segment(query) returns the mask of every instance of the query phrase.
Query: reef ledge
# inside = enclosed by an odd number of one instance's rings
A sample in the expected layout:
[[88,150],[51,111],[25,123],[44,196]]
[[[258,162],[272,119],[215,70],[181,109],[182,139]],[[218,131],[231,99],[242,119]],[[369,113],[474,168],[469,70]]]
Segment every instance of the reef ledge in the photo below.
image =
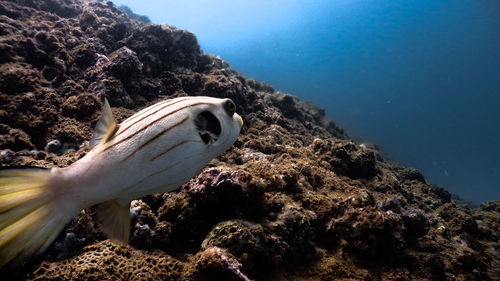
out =
[[95,222],[94,209],[83,210],[65,229],[47,252],[18,271],[0,271],[3,280],[354,280],[500,280],[500,201],[490,202],[473,209],[455,200],[442,188],[430,185],[419,171],[386,161],[376,148],[355,141],[326,116],[321,107],[273,89],[271,85],[244,77],[217,56],[202,53],[194,35],[171,26],[149,24],[106,1],[60,0],[0,1],[0,166],[17,166],[64,167],[84,156],[104,98],[108,98],[118,122],[142,108],[169,97],[205,95],[232,98],[245,122],[242,133],[233,148],[211,162],[200,174],[174,192],[147,196],[133,201],[130,245],[118,246],[107,241]]

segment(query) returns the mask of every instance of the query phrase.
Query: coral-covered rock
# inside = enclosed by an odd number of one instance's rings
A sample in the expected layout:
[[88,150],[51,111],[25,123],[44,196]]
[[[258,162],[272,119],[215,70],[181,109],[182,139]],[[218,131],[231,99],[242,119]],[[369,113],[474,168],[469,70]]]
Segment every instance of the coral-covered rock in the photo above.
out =
[[205,171],[196,178],[192,184],[188,185],[187,191],[193,201],[201,205],[209,205],[213,207],[218,204],[220,209],[225,209],[225,211],[232,210],[237,213],[244,213],[250,216],[256,216],[263,213],[264,195],[263,187],[259,182],[255,180],[251,174],[242,170],[233,171],[229,170],[223,170],[216,168],[212,168]]
[[109,55],[109,60],[103,66],[103,70],[108,72],[112,76],[124,82],[125,82],[135,75],[142,72],[142,66],[135,52],[130,49],[126,47],[122,47]]
[[313,240],[313,230],[311,226],[311,220],[317,218],[313,212],[303,209],[298,205],[291,203],[293,204],[286,204],[277,218],[271,225],[274,233],[282,237],[282,238],[286,243],[286,258],[289,258],[292,262],[296,262],[300,260],[312,260],[315,256],[315,246]]
[[15,154],[12,150],[8,149],[5,149],[0,151],[0,163],[5,164],[9,164],[15,156]]
[[263,189],[261,185],[253,179],[251,175],[243,171],[230,171],[213,168],[205,171],[196,178],[186,185],[182,193],[169,196],[166,198],[165,203],[158,211],[160,221],[165,221],[173,224],[172,232],[169,238],[173,246],[180,244],[191,245],[200,245],[204,238],[204,234],[208,233],[213,226],[219,222],[235,216],[239,216],[251,219],[263,215],[265,211]]
[[181,277],[183,269],[183,264],[169,256],[157,251],[149,253],[136,250],[129,247],[121,247],[109,242],[100,242],[100,243],[84,248],[82,253],[76,258],[52,263],[46,262],[42,263],[36,271],[34,271],[30,280],[66,280],[73,279],[96,280],[124,280],[128,279],[141,280],[175,280]]
[[199,253],[191,259],[190,263],[187,267],[183,277],[186,280],[197,280],[204,281],[215,280],[228,281],[232,280],[239,281],[248,281],[250,280],[246,275],[241,272],[241,265],[232,255],[217,247],[212,247]]
[[99,101],[94,95],[87,93],[81,93],[81,94],[74,96],[69,97],[62,105],[62,112],[65,116],[72,117],[79,119],[87,119],[92,116],[96,113],[100,111],[101,105]]
[[439,213],[439,217],[443,220],[447,222],[447,228],[454,233],[458,234],[461,233],[467,233],[471,235],[477,235],[478,229],[477,222],[472,215],[472,211],[467,208],[461,208],[456,205],[452,203],[441,206]]
[[83,43],[73,48],[70,52],[73,62],[73,66],[78,67],[82,69],[85,69],[97,63],[99,58],[95,44],[89,43]]
[[157,223],[156,217],[155,216],[148,205],[140,200],[135,200],[131,202],[131,215],[132,219],[131,224],[132,226],[130,238],[130,243],[137,247],[144,248],[150,248],[152,243],[155,239],[152,237],[159,235],[165,235],[165,233],[157,233],[154,231]]
[[371,257],[379,257],[396,255],[400,255],[407,247],[403,232],[403,223],[401,217],[397,214],[390,211],[383,212],[374,208],[365,210],[355,209],[346,213],[341,217],[333,220],[329,223],[328,228],[331,238],[336,240],[348,250]]
[[2,64],[0,67],[0,92],[10,94],[15,94],[27,92],[32,91],[38,86],[37,79],[39,76],[39,72],[33,69],[31,65],[25,64]]
[[150,75],[158,75],[165,71],[172,70],[176,67],[195,68],[197,65],[197,58],[200,54],[199,46],[194,35],[186,31],[180,30],[174,27],[166,25],[146,25],[135,31],[127,40],[126,44],[132,50],[139,54],[139,59],[142,63],[145,74]]
[[24,131],[17,129],[13,129],[6,125],[0,123],[0,149],[11,149],[17,151],[24,149],[33,149],[34,147],[31,141],[29,136]]
[[201,249],[207,249],[214,246],[224,248],[239,259],[242,263],[246,270],[251,270],[255,267],[272,267],[282,263],[282,257],[285,252],[287,245],[276,236],[265,232],[261,225],[252,223],[247,221],[227,221],[218,224],[211,230],[201,245]]
[[374,151],[361,145],[359,147],[352,142],[332,142],[328,140],[315,139],[312,144],[312,148],[317,153],[321,153],[324,159],[329,161],[328,162],[333,166],[336,173],[356,179],[357,178],[371,178],[379,173],[376,163],[376,159]]

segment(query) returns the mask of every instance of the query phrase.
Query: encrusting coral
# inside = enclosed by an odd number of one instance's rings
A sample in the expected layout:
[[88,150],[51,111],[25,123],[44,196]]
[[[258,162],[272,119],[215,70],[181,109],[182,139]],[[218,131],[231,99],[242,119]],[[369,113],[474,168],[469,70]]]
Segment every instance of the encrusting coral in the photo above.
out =
[[377,149],[354,141],[329,119],[321,108],[275,90],[268,84],[246,78],[218,57],[202,53],[193,34],[167,25],[154,25],[132,19],[110,2],[74,0],[0,1],[0,166],[22,165],[48,167],[65,167],[86,154],[93,127],[99,117],[103,98],[107,97],[118,122],[144,107],[167,98],[190,95],[206,95],[232,98],[245,122],[241,135],[231,150],[211,162],[201,174],[171,193],[150,195],[133,201],[130,246],[119,246],[107,241],[96,223],[94,209],[86,209],[68,225],[45,254],[16,272],[2,271],[4,278],[40,280],[300,280],[493,280],[500,278],[500,202],[490,202],[473,209],[453,200],[446,190],[429,184],[418,171],[385,161]]

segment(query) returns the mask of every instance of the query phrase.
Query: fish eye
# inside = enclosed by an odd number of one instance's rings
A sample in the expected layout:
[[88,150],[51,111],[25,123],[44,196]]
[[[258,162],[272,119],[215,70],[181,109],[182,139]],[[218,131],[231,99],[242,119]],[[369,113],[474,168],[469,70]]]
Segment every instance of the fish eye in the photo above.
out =
[[236,106],[232,100],[229,99],[225,101],[224,107],[225,111],[231,116],[235,113],[236,110]]

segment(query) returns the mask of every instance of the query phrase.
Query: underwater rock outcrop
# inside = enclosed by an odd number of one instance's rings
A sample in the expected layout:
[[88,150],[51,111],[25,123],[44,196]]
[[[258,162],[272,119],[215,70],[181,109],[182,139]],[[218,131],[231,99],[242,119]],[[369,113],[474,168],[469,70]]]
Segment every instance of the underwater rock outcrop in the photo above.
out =
[[457,201],[444,189],[428,184],[421,172],[385,161],[376,149],[354,141],[316,106],[275,90],[268,84],[246,78],[216,56],[202,53],[193,34],[167,25],[153,25],[133,19],[109,2],[74,0],[0,1],[0,166],[25,165],[47,167],[64,167],[84,156],[104,98],[108,98],[118,122],[142,108],[165,98],[190,95],[206,95],[232,98],[245,122],[242,133],[232,149],[211,162],[203,172],[174,192],[146,196],[133,201],[130,246],[118,246],[109,242],[99,229],[93,208],[82,211],[65,229],[46,253],[16,272],[2,270],[2,278],[24,280],[120,280],[132,278],[142,280],[490,280],[500,279],[500,202],[490,202],[473,209]]

